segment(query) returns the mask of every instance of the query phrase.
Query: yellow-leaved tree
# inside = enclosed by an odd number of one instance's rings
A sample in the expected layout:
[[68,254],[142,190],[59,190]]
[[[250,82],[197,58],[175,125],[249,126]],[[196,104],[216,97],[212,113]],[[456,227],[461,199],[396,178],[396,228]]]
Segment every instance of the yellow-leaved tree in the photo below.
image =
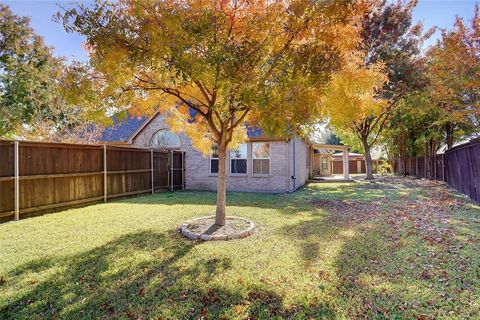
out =
[[246,138],[245,124],[258,125],[265,131],[288,133],[297,133],[301,125],[308,122],[319,113],[319,88],[324,87],[333,72],[339,69],[345,52],[353,49],[357,43],[357,31],[352,22],[362,8],[359,1],[261,0],[148,0],[125,0],[120,2],[98,1],[87,6],[79,5],[59,15],[67,31],[77,32],[87,37],[86,44],[90,51],[91,64],[97,73],[96,82],[104,97],[115,101],[119,107],[127,109],[134,114],[150,114],[159,109],[167,117],[172,130],[184,131],[192,140],[194,147],[208,155],[217,144],[219,161],[217,197],[216,224],[222,226],[226,221],[226,151]]
[[367,67],[364,63],[364,53],[360,51],[353,52],[342,69],[334,75],[326,90],[323,98],[324,110],[324,115],[329,119],[330,123],[336,130],[336,132],[344,142],[347,142],[355,140],[359,141],[364,151],[366,163],[366,179],[373,179],[373,174],[371,153],[371,149],[377,140],[381,132],[388,117],[387,107],[388,101],[378,96],[377,92],[388,80],[383,63],[372,64]]

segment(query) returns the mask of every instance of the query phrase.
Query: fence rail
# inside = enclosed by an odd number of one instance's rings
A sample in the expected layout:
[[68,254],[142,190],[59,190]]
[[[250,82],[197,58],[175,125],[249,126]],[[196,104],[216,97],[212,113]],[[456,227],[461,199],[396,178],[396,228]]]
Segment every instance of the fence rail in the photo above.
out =
[[169,152],[127,147],[100,145],[65,144],[17,141],[0,141],[0,221],[18,219],[25,214],[78,205],[132,195],[183,188],[183,153],[176,151]]
[[435,180],[444,181],[460,192],[468,196],[475,201],[480,202],[480,141],[473,141],[468,143],[455,147],[442,154],[437,154],[431,159],[423,157],[418,157],[402,159],[396,159],[395,164],[395,173],[400,174]]

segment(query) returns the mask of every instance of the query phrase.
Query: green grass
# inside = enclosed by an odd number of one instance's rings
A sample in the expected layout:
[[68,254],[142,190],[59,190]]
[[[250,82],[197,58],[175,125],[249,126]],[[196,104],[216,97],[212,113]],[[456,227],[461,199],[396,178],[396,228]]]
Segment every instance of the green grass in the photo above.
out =
[[[0,319],[276,319],[320,319],[374,318],[378,319],[443,318],[480,318],[480,208],[437,184],[396,181],[373,184],[359,183],[313,184],[295,193],[287,195],[271,195],[232,193],[228,195],[228,213],[249,218],[258,226],[257,233],[246,239],[221,242],[192,242],[179,235],[177,229],[184,220],[214,213],[215,194],[207,192],[179,192],[140,197],[75,209],[0,225]],[[311,201],[326,200],[334,206],[315,207]],[[335,200],[348,200],[346,206]]]

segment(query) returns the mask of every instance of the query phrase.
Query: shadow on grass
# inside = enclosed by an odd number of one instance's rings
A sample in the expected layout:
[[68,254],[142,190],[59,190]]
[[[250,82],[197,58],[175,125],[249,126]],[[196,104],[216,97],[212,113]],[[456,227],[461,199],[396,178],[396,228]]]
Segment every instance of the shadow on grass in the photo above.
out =
[[[19,290],[0,306],[0,319],[6,319],[141,319],[152,318],[195,319],[204,317],[214,319],[223,317],[233,318],[270,319],[275,316],[288,318],[296,315],[310,315],[316,312],[332,318],[334,314],[331,309],[320,304],[314,306],[286,307],[282,296],[260,283],[251,285],[224,286],[216,282],[210,282],[212,278],[232,267],[230,259],[217,255],[210,257],[194,256],[186,257],[195,246],[203,244],[186,240],[174,230],[163,232],[146,231],[123,236],[111,242],[83,253],[52,260],[47,258],[30,262],[11,271],[0,288],[15,288]],[[36,275],[43,279],[37,282]]]
[[[300,292],[296,306],[277,290],[255,278],[251,282],[221,281],[228,271],[257,268],[253,263],[237,266],[220,251],[204,251],[197,247],[213,245],[192,242],[181,237],[175,229],[162,232],[146,231],[124,235],[111,242],[82,253],[55,259],[46,258],[29,262],[10,271],[0,283],[0,292],[8,294],[7,298],[0,297],[0,319],[120,319],[156,318],[167,319],[230,318],[251,319],[294,318],[298,319],[313,318],[423,318],[422,314],[442,316],[441,310],[457,312],[458,318],[474,318],[472,301],[479,300],[472,290],[478,287],[478,243],[468,243],[455,252],[450,248],[433,247],[410,228],[390,224],[395,217],[372,216],[360,217],[353,212],[344,214],[314,207],[310,202],[316,199],[361,199],[365,202],[374,199],[387,199],[386,194],[395,198],[394,190],[359,188],[360,185],[343,184],[319,186],[311,185],[291,195],[229,194],[229,202],[235,206],[271,208],[283,214],[308,213],[298,216],[298,223],[284,224],[284,216],[280,216],[283,226],[279,230],[283,241],[295,241],[305,266],[299,265],[298,272],[306,272],[308,277],[322,276],[326,291],[316,290],[317,282],[306,292]],[[121,200],[127,203],[181,205],[215,205],[215,193],[187,191]],[[330,274],[324,276],[319,272],[328,268]],[[444,278],[454,279],[445,283]]]

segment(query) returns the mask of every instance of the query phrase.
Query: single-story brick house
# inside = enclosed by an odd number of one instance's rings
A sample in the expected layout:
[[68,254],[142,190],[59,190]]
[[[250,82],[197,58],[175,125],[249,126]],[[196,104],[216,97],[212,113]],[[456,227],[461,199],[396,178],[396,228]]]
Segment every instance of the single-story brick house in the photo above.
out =
[[[235,150],[230,151],[227,161],[227,190],[274,193],[292,192],[305,184],[309,177],[313,175],[313,156],[317,146],[299,137],[283,138],[273,138],[264,136],[261,130],[247,127],[247,133],[248,139]],[[175,150],[183,151],[185,156],[184,162],[185,170],[184,182],[186,189],[216,190],[217,184],[218,160],[215,156],[207,157],[192,147],[191,140],[183,133],[176,134],[170,131],[160,112],[151,117],[126,117],[121,120],[113,118],[115,124],[105,129],[100,140],[109,144],[129,145],[143,148]],[[348,150],[348,146],[341,149]]]

